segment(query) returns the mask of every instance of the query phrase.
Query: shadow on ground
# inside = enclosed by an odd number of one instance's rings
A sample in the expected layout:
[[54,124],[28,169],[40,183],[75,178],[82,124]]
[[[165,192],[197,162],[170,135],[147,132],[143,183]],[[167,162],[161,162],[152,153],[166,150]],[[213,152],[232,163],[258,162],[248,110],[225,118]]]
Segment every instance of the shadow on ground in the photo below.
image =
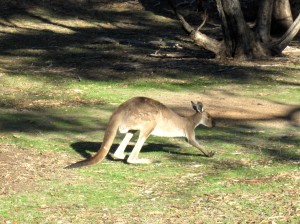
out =
[[[142,153],[153,152],[164,152],[170,154],[181,156],[202,156],[201,154],[197,154],[197,150],[195,153],[196,154],[190,153],[179,152],[180,147],[176,145],[172,144],[147,143],[143,146],[142,151]],[[89,158],[93,155],[90,154],[98,151],[101,146],[102,143],[94,142],[87,142],[83,141],[81,142],[76,142],[71,144],[71,147],[80,155],[84,158]],[[118,146],[118,144],[113,144],[109,152],[110,153],[114,153]],[[133,149],[133,145],[128,145],[126,149],[126,152],[130,153]]]

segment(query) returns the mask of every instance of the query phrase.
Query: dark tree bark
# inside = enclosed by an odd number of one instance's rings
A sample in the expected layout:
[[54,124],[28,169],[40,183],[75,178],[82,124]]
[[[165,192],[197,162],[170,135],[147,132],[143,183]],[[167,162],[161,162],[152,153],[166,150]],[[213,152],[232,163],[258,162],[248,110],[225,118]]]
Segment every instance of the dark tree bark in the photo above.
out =
[[[290,20],[291,16],[289,4],[285,3],[289,0],[261,0],[260,3],[255,29],[251,29],[245,21],[241,8],[239,0],[216,0],[217,7],[221,20],[223,35],[223,40],[221,41],[216,40],[204,34],[198,29],[196,29],[191,26],[185,21],[184,17],[179,14],[173,5],[173,8],[180,21],[182,22],[184,28],[190,35],[196,44],[214,53],[217,58],[233,58],[241,60],[267,58],[276,55],[280,55],[283,50],[295,36],[300,29],[300,14],[292,25]],[[272,15],[277,18],[282,18],[282,14],[286,16],[283,22],[288,29],[282,37],[275,41],[271,34]],[[283,5],[287,8],[278,10],[279,9],[273,10],[279,5]],[[281,13],[277,14],[279,10]],[[172,4],[171,0],[168,1]]]
[[274,0],[264,0],[259,2],[259,9],[257,17],[256,26],[257,36],[260,40],[261,42],[265,43],[269,42],[271,38],[270,33],[271,27],[272,9],[273,11]]
[[224,38],[225,47],[225,51],[223,55],[220,55],[220,57],[231,57],[241,59],[246,59],[259,58],[264,57],[268,55],[268,51],[265,50],[261,44],[261,42],[256,41],[255,37],[244,19],[241,9],[240,4],[238,0],[216,0],[218,9],[222,22],[222,27]]

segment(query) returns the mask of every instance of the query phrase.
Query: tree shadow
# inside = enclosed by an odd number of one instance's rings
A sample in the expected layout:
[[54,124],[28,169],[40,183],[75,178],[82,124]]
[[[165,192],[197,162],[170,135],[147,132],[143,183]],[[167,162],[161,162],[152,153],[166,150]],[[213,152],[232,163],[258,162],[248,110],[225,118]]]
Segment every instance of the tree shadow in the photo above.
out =
[[[48,132],[67,132],[80,133],[94,131],[104,131],[101,124],[98,119],[93,118],[89,118],[78,116],[71,116],[59,114],[54,114],[51,112],[13,112],[1,113],[0,111],[0,133],[11,132],[35,133]],[[86,126],[84,122],[99,124],[98,126],[94,125]],[[81,128],[84,126],[84,129]]]
[[[300,163],[300,132],[289,132],[285,134],[280,134],[264,133],[263,128],[255,125],[256,120],[251,120],[240,120],[230,119],[226,118],[226,125],[220,120],[221,125],[217,127],[218,135],[203,136],[203,139],[206,141],[223,144],[232,144],[237,145],[241,147],[241,151],[249,154],[260,154],[265,155],[271,158],[275,161],[280,162],[292,162]],[[299,127],[299,122],[293,129]],[[284,118],[288,121],[288,115]],[[278,121],[275,117],[274,122]],[[291,127],[295,124],[291,123]],[[223,121],[223,118],[219,119]],[[269,121],[273,121],[270,118]],[[258,123],[261,120],[257,120]]]
[[[246,83],[258,81],[265,83],[288,84],[275,77],[285,76],[284,72],[268,70],[262,67],[252,66],[235,66],[224,64],[220,64],[216,61],[211,59],[213,55],[205,50],[195,46],[187,39],[178,22],[162,22],[157,18],[153,18],[153,14],[140,10],[118,10],[98,7],[112,3],[105,1],[82,1],[78,2],[70,0],[64,1],[28,1],[24,0],[17,3],[6,1],[0,13],[1,22],[4,27],[14,27],[23,30],[18,32],[3,32],[0,41],[0,55],[8,58],[3,64],[3,68],[11,74],[16,75],[24,75],[24,71],[46,77],[54,81],[62,77],[68,79],[93,80],[97,81],[110,80],[122,81],[156,76],[177,79],[182,79],[182,73],[197,77],[201,70],[201,76],[211,77],[236,83]],[[29,28],[22,25],[17,25],[13,22],[16,17],[32,23],[36,21],[42,26],[51,27],[43,29]],[[94,26],[77,26],[64,23],[64,19],[79,19],[88,23],[97,24]],[[184,57],[175,58],[169,57],[158,58],[149,56],[159,50],[163,54],[180,54]],[[46,17],[34,9],[39,8],[46,11]],[[53,27],[69,30],[67,33],[56,31]],[[152,43],[163,40],[163,45]],[[288,83],[299,86],[300,82],[295,82]],[[214,83],[204,83],[208,85]]]

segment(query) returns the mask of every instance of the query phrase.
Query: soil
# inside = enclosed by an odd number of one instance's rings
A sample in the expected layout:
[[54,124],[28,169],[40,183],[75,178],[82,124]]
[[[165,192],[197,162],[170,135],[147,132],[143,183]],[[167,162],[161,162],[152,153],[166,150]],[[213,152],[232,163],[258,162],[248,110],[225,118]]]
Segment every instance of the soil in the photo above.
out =
[[60,154],[53,152],[38,152],[32,149],[24,149],[10,144],[0,143],[0,198],[7,195],[16,193],[23,192],[38,190],[41,183],[41,181],[53,180],[57,180],[64,181],[72,179],[72,173],[65,170],[63,168],[68,162],[67,160],[69,159],[65,154],[61,153]]
[[215,118],[222,123],[237,124],[250,124],[252,123],[266,125],[270,127],[284,128],[290,125],[295,126],[300,126],[300,110],[299,106],[280,103],[261,99],[260,93],[256,98],[252,98],[235,94],[232,91],[216,90],[204,93],[181,93],[183,94],[174,93],[170,96],[163,95],[165,97],[160,96],[156,99],[160,100],[180,113],[185,114],[190,103],[190,101],[201,101],[204,105],[207,111]]

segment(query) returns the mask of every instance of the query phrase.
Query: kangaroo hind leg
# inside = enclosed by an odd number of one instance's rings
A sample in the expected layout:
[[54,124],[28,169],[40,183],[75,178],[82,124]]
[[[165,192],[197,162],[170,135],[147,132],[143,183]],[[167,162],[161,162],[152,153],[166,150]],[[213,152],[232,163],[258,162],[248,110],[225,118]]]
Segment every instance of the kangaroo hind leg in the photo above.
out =
[[126,156],[125,153],[124,154],[126,148],[129,143],[135,132],[131,131],[127,132],[124,138],[120,144],[117,149],[114,153],[112,157],[114,158],[112,159],[119,160],[124,160]]
[[138,140],[135,145],[128,159],[127,160],[128,163],[133,164],[147,164],[151,163],[151,160],[147,159],[144,159],[138,158],[140,151],[144,143],[149,136],[153,130],[154,128],[151,127],[146,130],[142,130],[140,131]]

